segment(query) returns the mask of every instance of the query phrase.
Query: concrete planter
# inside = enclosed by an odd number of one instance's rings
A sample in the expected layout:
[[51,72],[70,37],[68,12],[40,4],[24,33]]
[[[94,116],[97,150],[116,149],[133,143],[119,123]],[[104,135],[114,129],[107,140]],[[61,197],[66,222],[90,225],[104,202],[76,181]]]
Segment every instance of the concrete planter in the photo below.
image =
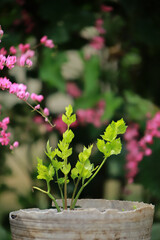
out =
[[77,204],[81,207],[71,211],[67,210],[59,213],[54,209],[43,210],[35,209],[27,209],[11,212],[9,216],[12,236],[12,240],[29,240],[33,239],[40,240],[86,240],[150,240],[150,236],[153,219],[154,209],[154,205],[136,202],[110,200],[98,199],[81,199]]

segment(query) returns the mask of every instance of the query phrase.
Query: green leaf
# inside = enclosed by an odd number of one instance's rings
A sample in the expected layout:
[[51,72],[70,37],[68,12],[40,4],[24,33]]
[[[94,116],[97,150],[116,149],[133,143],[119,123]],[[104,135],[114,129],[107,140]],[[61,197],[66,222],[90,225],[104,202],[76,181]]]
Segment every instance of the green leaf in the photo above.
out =
[[65,178],[64,177],[62,178],[58,178],[57,182],[61,185],[65,183]]
[[100,139],[97,139],[97,147],[101,153],[102,152],[105,156],[105,157],[109,157],[111,154],[111,146],[109,142],[105,143],[105,141]]
[[50,158],[51,162],[56,155],[56,152],[51,150],[53,149],[50,147],[49,141],[48,139],[46,147],[47,151],[47,152],[44,153],[49,157],[49,160]]
[[73,110],[73,109],[71,105],[70,105],[64,109],[66,109],[65,115],[64,113],[62,116],[62,121],[67,124],[68,127],[74,122],[76,121],[76,114],[73,114],[72,116]]
[[71,177],[73,180],[78,177],[79,174],[78,169],[74,168],[73,168],[71,172]]
[[43,163],[42,159],[38,158],[37,157],[38,161],[37,167],[38,173],[37,179],[42,179],[48,181],[46,182],[51,182],[49,181],[53,180],[53,177],[55,173],[53,166],[51,164],[47,167],[48,166],[43,165]]
[[88,178],[92,175],[92,172],[94,168],[94,165],[89,162],[91,161],[87,160],[84,165],[83,170],[81,174],[81,176],[84,180]]
[[105,131],[104,134],[103,136],[102,134],[102,138],[107,141],[113,141],[117,136],[117,130],[116,125],[114,121],[111,121],[113,122],[109,125],[108,126]]
[[55,170],[56,171],[57,171],[63,167],[64,165],[64,163],[57,160],[58,159],[53,159],[55,160],[52,160],[52,165]]
[[113,140],[110,144],[111,151],[111,155],[117,155],[121,152],[122,146],[120,138]]
[[91,145],[91,146],[87,148],[84,146],[83,150],[84,151],[79,154],[79,158],[80,162],[85,162],[88,158],[89,160],[89,156],[90,157],[93,145]]
[[117,121],[116,124],[117,130],[117,134],[124,134],[126,132],[127,126],[126,127],[125,123],[123,119],[121,119]]
[[70,162],[69,164],[65,165],[61,168],[61,172],[62,171],[64,175],[68,175],[69,171],[70,173],[71,167]]
[[69,118],[73,112],[73,109],[70,103],[69,106],[65,108],[66,112],[65,115],[66,113],[67,118]]
[[72,130],[70,128],[69,130],[67,129],[63,134],[63,138],[65,142],[69,144],[69,142],[70,144],[73,139],[74,137],[74,134]]

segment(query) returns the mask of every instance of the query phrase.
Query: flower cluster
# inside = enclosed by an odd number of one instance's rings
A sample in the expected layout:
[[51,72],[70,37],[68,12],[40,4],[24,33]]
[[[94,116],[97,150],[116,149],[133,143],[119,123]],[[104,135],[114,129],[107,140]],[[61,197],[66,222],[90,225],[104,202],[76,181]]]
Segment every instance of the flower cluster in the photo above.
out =
[[49,48],[53,48],[54,46],[53,42],[50,38],[49,40],[48,37],[46,35],[44,36],[40,39],[41,44],[45,44],[43,45]]
[[10,138],[11,134],[12,133],[8,132],[7,133],[8,125],[10,122],[10,121],[9,117],[5,117],[1,122],[0,120],[0,144],[3,146],[9,145],[11,150],[12,150],[20,145],[19,144],[16,140],[13,144],[13,145],[10,145],[10,144]]
[[145,156],[149,156],[152,154],[152,150],[148,147],[148,144],[152,145],[154,141],[154,137],[160,138],[160,129],[159,131],[160,125],[160,112],[157,112],[153,118],[152,119],[148,119],[146,123],[146,128],[144,134],[144,136],[140,138],[139,129],[139,125],[135,123],[130,124],[127,129],[126,134],[125,132],[124,138],[126,142],[126,147],[127,151],[126,160],[127,160],[126,167],[127,172],[126,177],[127,178],[129,183],[132,183],[134,179],[138,172],[138,165],[141,160],[142,162],[143,157]]
[[[5,90],[14,95],[28,104],[33,110],[37,112],[53,127],[52,123],[50,122],[48,118],[49,112],[48,108],[43,108],[42,109],[39,103],[44,99],[43,95],[38,95],[35,93],[30,94],[27,90],[27,86],[24,84],[20,83],[12,83],[6,76],[4,77],[0,77],[0,89],[4,91]],[[32,58],[36,52],[31,49],[30,44],[21,44],[23,43],[19,44],[18,49],[17,49],[13,46],[11,46],[9,50],[11,55],[6,56],[7,52],[4,47],[0,49],[0,70],[4,70],[3,69],[5,65],[8,69],[12,69],[15,65],[16,64],[21,67],[26,66],[32,67],[32,62],[31,58]],[[9,137],[10,137],[11,134],[6,132],[8,124],[9,124],[9,117],[5,117],[0,123],[0,128],[2,129],[0,132],[0,141],[1,145],[9,145],[11,150],[16,147],[18,147],[19,143],[17,141],[12,144],[14,145],[10,145],[10,141]],[[41,44],[43,43],[46,47],[53,48],[54,46],[53,41],[47,38],[47,36],[43,36],[41,40]],[[37,104],[36,106],[32,106],[28,101],[29,97]],[[3,35],[3,31],[0,25],[0,39]],[[20,54],[16,56],[17,52]]]

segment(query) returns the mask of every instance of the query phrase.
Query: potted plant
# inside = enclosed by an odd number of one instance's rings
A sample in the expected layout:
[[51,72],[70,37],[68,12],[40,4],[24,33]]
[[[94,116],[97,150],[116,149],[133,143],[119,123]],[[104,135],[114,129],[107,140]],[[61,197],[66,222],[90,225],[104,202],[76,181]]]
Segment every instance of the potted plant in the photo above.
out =
[[[18,239],[105,239],[150,239],[150,234],[153,218],[154,206],[150,204],[124,201],[109,201],[102,199],[82,199],[78,201],[79,196],[83,190],[98,173],[106,161],[108,157],[114,154],[118,155],[121,151],[121,139],[116,136],[122,134],[126,131],[126,126],[124,120],[122,119],[116,122],[112,121],[112,123],[106,127],[104,134],[100,137],[103,139],[97,139],[97,148],[104,156],[103,160],[99,166],[95,167],[93,165],[89,160],[93,145],[83,148],[83,152],[79,153],[78,160],[74,168],[71,171],[71,166],[68,159],[72,152],[70,145],[71,142],[74,137],[74,134],[70,128],[70,125],[76,120],[76,116],[73,112],[72,106],[70,104],[66,109],[66,113],[62,115],[62,119],[67,125],[67,129],[63,134],[63,139],[59,141],[57,149],[52,150],[48,140],[46,150],[46,154],[50,161],[48,166],[44,165],[42,159],[38,158],[38,166],[37,164],[38,176],[36,178],[46,180],[47,190],[40,189],[39,187],[32,187],[35,189],[47,194],[53,201],[55,209],[44,210],[36,209],[28,209],[11,212],[9,216],[10,220],[12,236],[13,240]],[[61,196],[61,200],[57,200],[51,193],[50,181],[54,179],[57,182]],[[67,184],[71,178],[75,182],[75,186],[72,197],[68,202],[67,195]],[[63,177],[58,177],[60,172]],[[81,182],[81,186],[79,189],[78,187]]]
[[[103,155],[103,159],[99,166],[94,167],[90,160],[93,145],[86,147],[84,145],[83,151],[79,153],[76,165],[72,169],[68,159],[72,153],[72,148],[70,145],[74,137],[74,134],[70,127],[72,123],[76,121],[76,116],[73,112],[72,106],[70,105],[66,108],[66,112],[62,116],[62,121],[67,125],[67,129],[63,134],[63,138],[59,142],[57,147],[53,150],[48,140],[45,153],[49,159],[49,166],[44,165],[43,160],[38,157],[38,163],[37,168],[38,174],[37,178],[45,180],[47,187],[47,191],[35,186],[32,188],[38,190],[50,197],[55,207],[47,210],[33,209],[27,209],[11,212],[9,216],[12,236],[12,240],[28,239],[26,240],[35,239],[66,239],[70,240],[77,239],[99,240],[104,239],[134,239],[138,240],[145,239],[150,239],[151,226],[153,221],[154,207],[152,204],[148,204],[135,202],[119,201],[109,201],[102,199],[84,199],[78,200],[82,191],[92,180],[98,173],[105,163],[108,157],[112,155],[118,155],[121,151],[122,145],[118,134],[124,134],[127,128],[123,118],[116,122],[112,121],[106,128],[103,135],[97,139],[96,145],[98,149]],[[48,109],[42,109],[39,104],[34,107],[28,102],[29,93],[26,90],[26,86],[22,84],[11,83],[5,76],[0,79],[0,89],[8,91],[27,103],[31,108],[40,114],[53,126],[48,117]],[[31,59],[33,52],[29,51],[28,46],[21,46],[23,54],[19,57],[18,62],[20,66],[28,65],[32,65]],[[0,64],[1,70],[5,66],[11,69],[17,61],[16,56],[8,56],[7,58],[1,54]],[[0,126],[2,128],[1,135],[1,145],[9,145],[9,136],[6,132],[9,119],[4,119]],[[60,190],[61,200],[56,199],[51,190],[51,180],[55,180]],[[67,198],[67,185],[70,180],[74,181],[75,186],[71,200]],[[53,43],[46,36],[41,39],[41,43],[49,47],[54,47]],[[32,93],[32,99],[40,102],[42,97]],[[12,149],[18,146],[17,141],[9,147]],[[3,36],[3,31],[0,27],[0,35]]]

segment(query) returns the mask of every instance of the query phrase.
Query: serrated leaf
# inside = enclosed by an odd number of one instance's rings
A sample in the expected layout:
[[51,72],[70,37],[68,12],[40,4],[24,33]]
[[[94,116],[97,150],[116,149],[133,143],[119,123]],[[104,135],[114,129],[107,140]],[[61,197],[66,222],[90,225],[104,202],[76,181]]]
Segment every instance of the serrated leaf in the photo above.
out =
[[77,169],[75,168],[73,168],[71,172],[71,177],[73,180],[78,177],[79,173]]
[[65,124],[66,123],[67,126],[68,124],[68,119],[66,115],[62,114],[62,120]]
[[53,166],[51,164],[47,167],[48,166],[43,165],[43,161],[42,160],[38,158],[38,163],[37,168],[38,174],[37,179],[42,179],[48,181],[46,182],[51,182],[49,181],[53,180],[53,177],[55,173]]
[[110,143],[111,151],[111,155],[117,155],[121,152],[122,146],[120,138],[114,140]]
[[110,142],[105,143],[105,141],[100,139],[97,139],[97,147],[101,153],[102,152],[106,157],[109,157],[111,154],[111,147]]
[[67,108],[66,106],[66,110],[65,114],[62,115],[62,121],[68,125],[68,127],[74,122],[76,121],[76,114],[73,114],[72,116],[73,109],[71,105],[70,104]]
[[117,130],[116,125],[114,121],[111,121],[113,122],[109,125],[108,126],[105,131],[104,134],[103,136],[102,134],[102,138],[107,141],[111,141],[110,142],[114,140],[117,136]]
[[124,134],[126,132],[127,126],[126,126],[124,121],[123,118],[119,120],[116,122],[117,132],[117,134]]
[[65,178],[64,177],[62,178],[58,178],[57,182],[60,184],[64,184],[65,182]]
[[70,128],[69,130],[67,129],[63,134],[63,138],[66,143],[71,143],[72,139],[73,141],[74,135],[74,134],[72,130]]
[[65,108],[66,112],[65,115],[66,113],[67,118],[69,118],[73,112],[73,109],[70,103],[69,106]]
[[84,145],[83,152],[79,153],[79,158],[80,162],[85,162],[88,158],[89,160],[89,156],[90,157],[93,145],[91,145],[91,147],[90,145],[87,149]]
[[62,171],[64,175],[68,175],[69,171],[70,173],[71,167],[70,162],[69,164],[65,165],[61,168],[61,172]]
[[52,164],[53,168],[57,171],[60,169],[64,166],[64,163],[57,160],[57,159],[53,159],[55,160],[52,160]]

